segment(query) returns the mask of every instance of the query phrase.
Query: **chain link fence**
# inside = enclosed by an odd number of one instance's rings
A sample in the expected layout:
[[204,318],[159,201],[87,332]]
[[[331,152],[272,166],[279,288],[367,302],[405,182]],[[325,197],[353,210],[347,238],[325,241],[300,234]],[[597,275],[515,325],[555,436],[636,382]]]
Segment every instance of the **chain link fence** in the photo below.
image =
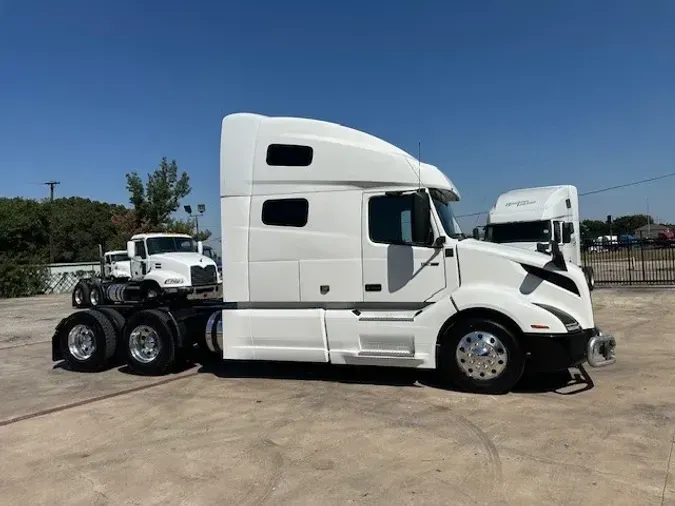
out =
[[44,294],[50,294],[67,293],[71,291],[80,279],[98,274],[100,274],[100,264],[96,262],[93,263],[54,264],[47,266],[47,272],[44,287]]

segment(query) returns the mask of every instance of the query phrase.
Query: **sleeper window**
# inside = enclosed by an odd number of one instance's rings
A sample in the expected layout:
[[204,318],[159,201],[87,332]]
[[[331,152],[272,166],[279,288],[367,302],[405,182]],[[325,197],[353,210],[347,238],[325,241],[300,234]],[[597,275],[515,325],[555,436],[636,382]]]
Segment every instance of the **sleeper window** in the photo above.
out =
[[303,227],[307,224],[308,218],[308,200],[301,198],[291,198],[287,199],[268,200],[263,203],[262,210],[262,221],[264,225],[277,226]]

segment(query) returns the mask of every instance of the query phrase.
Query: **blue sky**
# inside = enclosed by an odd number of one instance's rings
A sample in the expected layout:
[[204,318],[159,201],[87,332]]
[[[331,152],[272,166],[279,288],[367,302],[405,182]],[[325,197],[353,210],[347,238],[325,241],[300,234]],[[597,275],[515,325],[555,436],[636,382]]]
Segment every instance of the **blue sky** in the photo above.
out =
[[[415,154],[420,140],[423,161],[440,166],[453,180],[464,196],[456,208],[459,214],[488,209],[499,193],[513,188],[551,184],[575,184],[582,192],[675,171],[675,3],[666,0],[464,1],[321,2],[300,0],[245,2],[155,0],[151,1],[118,0],[114,2],[0,0],[0,144],[2,180],[0,196],[46,197],[45,180],[58,179],[57,196],[77,195],[126,204],[125,172],[136,169],[142,174],[153,170],[163,155],[173,158],[191,175],[193,191],[185,203],[206,203],[208,212],[201,222],[219,235],[218,190],[219,125],[224,114],[237,111],[306,116],[339,122],[375,134]],[[650,211],[663,221],[675,221],[674,178],[581,199],[582,218]],[[469,232],[477,219],[461,220]]]

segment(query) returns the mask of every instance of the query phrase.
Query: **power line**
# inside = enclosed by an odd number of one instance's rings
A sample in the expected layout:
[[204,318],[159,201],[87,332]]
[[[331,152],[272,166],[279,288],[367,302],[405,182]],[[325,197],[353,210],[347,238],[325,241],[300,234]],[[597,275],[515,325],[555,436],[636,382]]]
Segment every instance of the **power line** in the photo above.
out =
[[675,176],[675,172],[663,175],[642,180],[636,182],[613,186],[587,192],[579,194],[579,196],[583,196],[600,193],[602,192],[620,188],[628,187],[653,181]]
[[[645,183],[667,178],[675,176],[675,172],[646,179],[624,184],[607,187],[586,192],[579,194],[579,197],[596,194],[616,189],[634,186]],[[470,213],[461,215],[457,215],[456,218],[462,218],[467,217],[478,216],[482,214],[487,214],[489,211],[482,211],[480,212]]]

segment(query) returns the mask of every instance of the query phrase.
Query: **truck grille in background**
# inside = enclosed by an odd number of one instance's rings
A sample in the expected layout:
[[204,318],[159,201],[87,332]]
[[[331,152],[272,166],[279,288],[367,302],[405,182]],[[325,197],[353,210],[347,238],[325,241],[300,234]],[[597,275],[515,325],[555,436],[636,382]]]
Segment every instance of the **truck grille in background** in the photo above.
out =
[[215,266],[210,265],[206,267],[194,266],[191,267],[191,284],[194,286],[212,284],[217,284],[217,274]]

